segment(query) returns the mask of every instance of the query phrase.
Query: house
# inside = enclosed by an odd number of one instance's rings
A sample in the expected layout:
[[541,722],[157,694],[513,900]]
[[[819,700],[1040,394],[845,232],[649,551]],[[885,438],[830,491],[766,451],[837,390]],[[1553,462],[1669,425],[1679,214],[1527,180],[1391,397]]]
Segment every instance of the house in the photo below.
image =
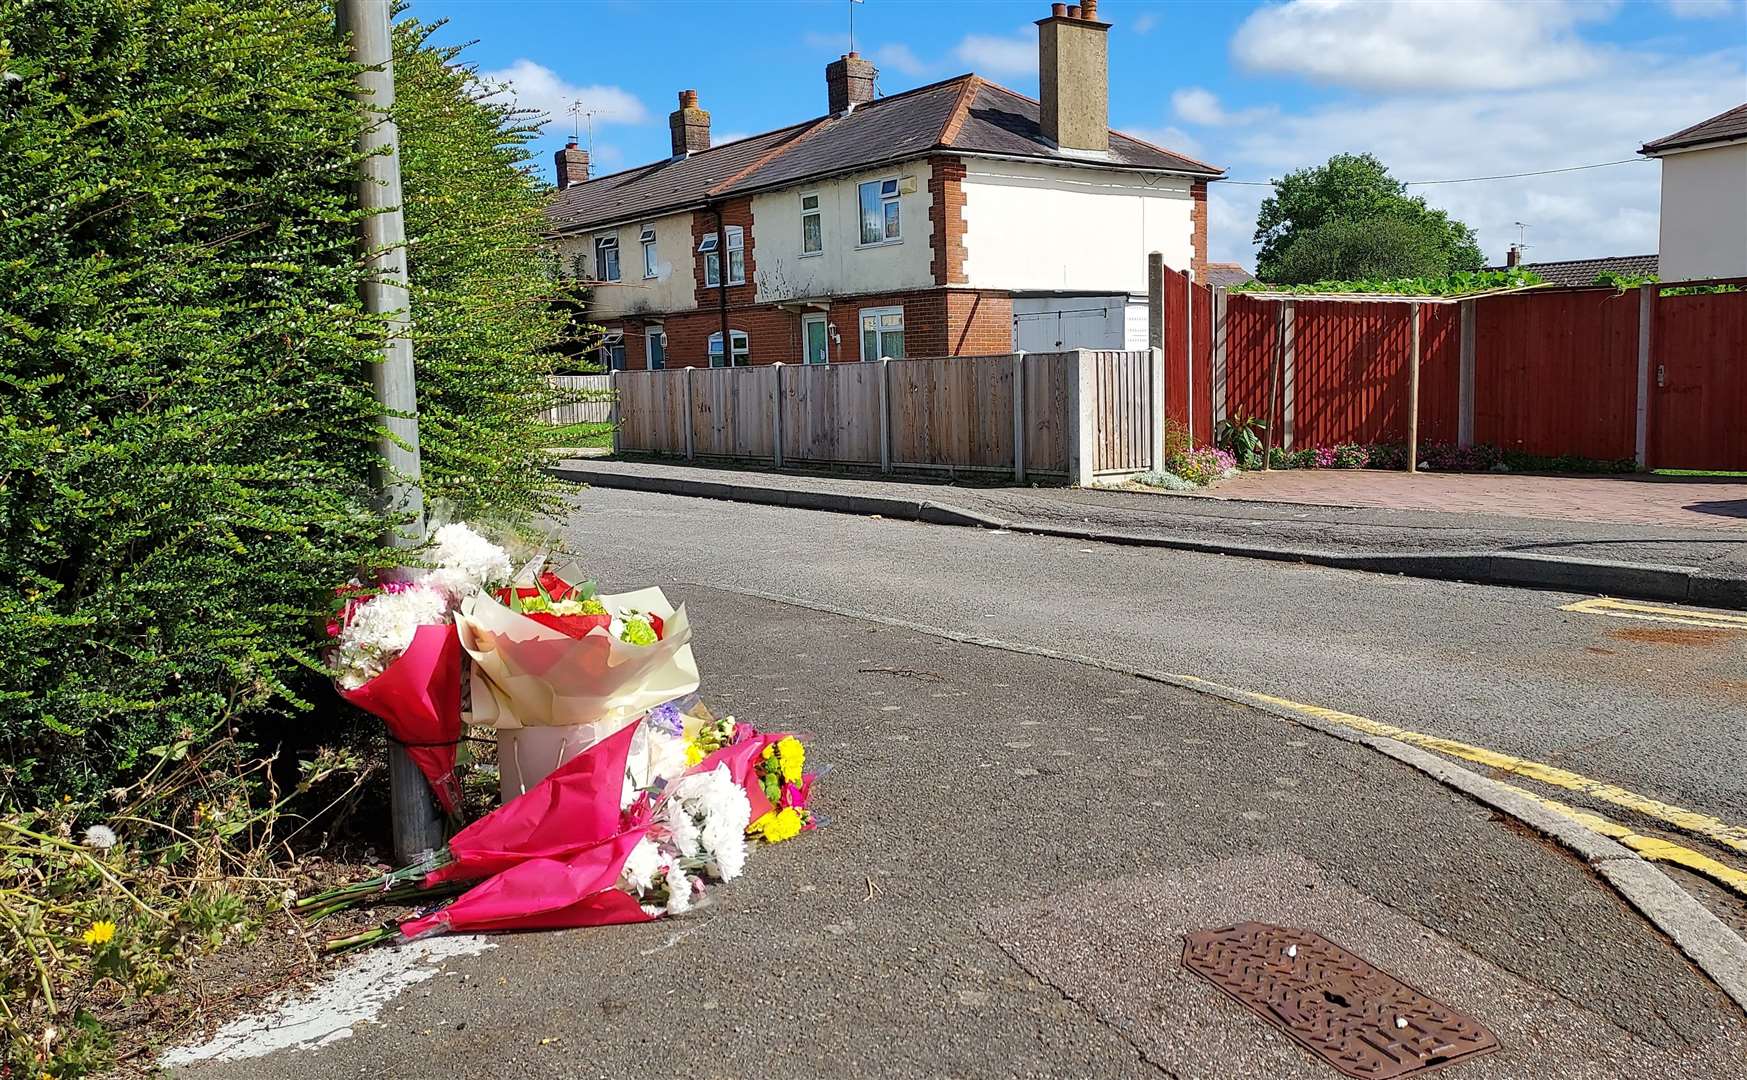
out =
[[1659,159],[1662,167],[1659,253],[1661,280],[1668,281],[1747,276],[1747,107],[1747,102],[1692,126],[1644,145],[1639,153]]
[[556,154],[559,190],[547,211],[551,231],[565,263],[592,287],[591,320],[608,328],[607,361],[613,368],[850,361],[909,356],[975,355],[1045,347],[1145,347],[1146,254],[1159,250],[1169,266],[1200,268],[1206,259],[1206,185],[1223,170],[1108,128],[1107,24],[1092,1],[1076,8],[1057,3],[1039,25],[1040,100],[1035,101],[970,73],[887,97],[874,95],[875,66],[852,52],[826,65],[827,114],[783,128],[714,146],[697,90],[683,90],[670,120],[671,158],[591,179],[586,152],[572,144]]
[[1505,265],[1485,267],[1489,272],[1517,268],[1534,273],[1549,284],[1557,286],[1592,286],[1604,275],[1616,275],[1626,278],[1657,277],[1659,269],[1659,259],[1657,254],[1603,257],[1586,259],[1529,263],[1521,262],[1521,249],[1513,244],[1508,251]]
[[1257,280],[1253,274],[1236,262],[1206,262],[1202,271],[1197,276],[1202,283],[1215,288],[1245,284]]

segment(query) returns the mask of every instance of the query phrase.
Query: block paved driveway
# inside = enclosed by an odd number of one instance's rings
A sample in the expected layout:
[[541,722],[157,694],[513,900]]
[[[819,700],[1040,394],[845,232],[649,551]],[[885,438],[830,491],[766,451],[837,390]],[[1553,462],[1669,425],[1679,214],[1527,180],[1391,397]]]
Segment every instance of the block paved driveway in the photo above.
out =
[[1205,492],[1187,493],[1204,497],[1388,509],[1475,512],[1533,518],[1747,531],[1747,481],[1680,481],[1628,476],[1586,477],[1515,474],[1413,474],[1376,470],[1288,470],[1243,473]]

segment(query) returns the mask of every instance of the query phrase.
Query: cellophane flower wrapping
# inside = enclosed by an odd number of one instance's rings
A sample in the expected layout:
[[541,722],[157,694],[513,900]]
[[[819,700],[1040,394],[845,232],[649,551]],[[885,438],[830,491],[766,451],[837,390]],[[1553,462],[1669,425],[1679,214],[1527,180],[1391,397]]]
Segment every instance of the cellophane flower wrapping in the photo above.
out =
[[[408,754],[426,778],[443,812],[454,816],[460,809],[460,787],[455,773],[457,750],[461,733],[461,649],[452,624],[419,624],[413,628],[410,643],[373,677],[350,689],[342,685],[338,692],[347,701],[381,718],[394,739],[405,745]],[[391,599],[394,594],[385,594],[377,599]]]

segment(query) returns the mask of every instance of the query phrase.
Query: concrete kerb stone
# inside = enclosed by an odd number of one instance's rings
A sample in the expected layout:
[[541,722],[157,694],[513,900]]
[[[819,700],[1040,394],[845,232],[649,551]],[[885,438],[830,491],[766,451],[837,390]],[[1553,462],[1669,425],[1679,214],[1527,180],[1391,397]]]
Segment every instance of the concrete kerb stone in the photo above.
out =
[[1207,681],[1037,646],[955,631],[917,622],[754,590],[713,585],[719,589],[976,646],[1070,662],[1127,675],[1221,699],[1345,741],[1360,744],[1418,770],[1434,780],[1531,827],[1581,857],[1709,977],[1739,1007],[1747,1013],[1747,943],[1674,881],[1622,844],[1552,810],[1505,784],[1484,776],[1454,762],[1392,738],[1370,735],[1309,714],[1266,703]]
[[1406,554],[1344,554],[1325,551],[1227,543],[1170,536],[1135,534],[1001,520],[946,503],[743,484],[732,484],[567,466],[549,470],[559,478],[602,487],[909,520],[954,526],[1001,529],[1076,541],[1177,550],[1270,561],[1293,562],[1354,571],[1501,586],[1538,588],[1737,609],[1747,608],[1747,581],[1695,574],[1683,568],[1531,554],[1472,552],[1429,552]]

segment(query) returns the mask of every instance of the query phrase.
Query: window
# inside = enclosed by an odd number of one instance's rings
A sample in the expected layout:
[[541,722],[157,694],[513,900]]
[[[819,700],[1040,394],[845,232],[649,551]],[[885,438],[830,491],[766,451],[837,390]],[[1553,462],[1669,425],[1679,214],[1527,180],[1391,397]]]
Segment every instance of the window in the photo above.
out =
[[[728,285],[745,284],[744,234],[741,226],[727,226],[724,230],[729,256],[729,266]],[[708,288],[720,285],[719,253],[717,249],[717,234],[712,232],[705,235],[697,250],[705,255],[705,281]]]
[[619,371],[625,369],[625,350],[623,332],[609,332],[606,336],[601,347],[603,365],[610,371]]
[[643,275],[646,280],[658,277],[658,265],[656,234],[653,226],[646,225],[641,228],[640,238],[643,258]]
[[902,306],[871,309],[863,309],[860,313],[861,339],[861,360],[871,361],[886,357],[901,360],[904,356],[904,315]]
[[657,325],[645,327],[645,365],[648,370],[659,370],[665,367],[666,336],[663,326]]
[[859,184],[860,224],[860,242],[864,245],[898,241],[900,236],[899,180],[892,178]]
[[616,235],[600,236],[595,239],[596,273],[595,277],[597,281],[610,281],[615,282],[620,280],[620,269],[618,239]]
[[[749,362],[749,339],[747,333],[737,330],[731,330],[732,350],[732,366],[746,366]],[[724,367],[722,352],[722,337],[719,331],[710,335],[708,344],[710,367]]]
[[820,198],[817,194],[801,195],[802,221],[802,236],[801,255],[810,255],[822,253],[823,245],[820,205]]

